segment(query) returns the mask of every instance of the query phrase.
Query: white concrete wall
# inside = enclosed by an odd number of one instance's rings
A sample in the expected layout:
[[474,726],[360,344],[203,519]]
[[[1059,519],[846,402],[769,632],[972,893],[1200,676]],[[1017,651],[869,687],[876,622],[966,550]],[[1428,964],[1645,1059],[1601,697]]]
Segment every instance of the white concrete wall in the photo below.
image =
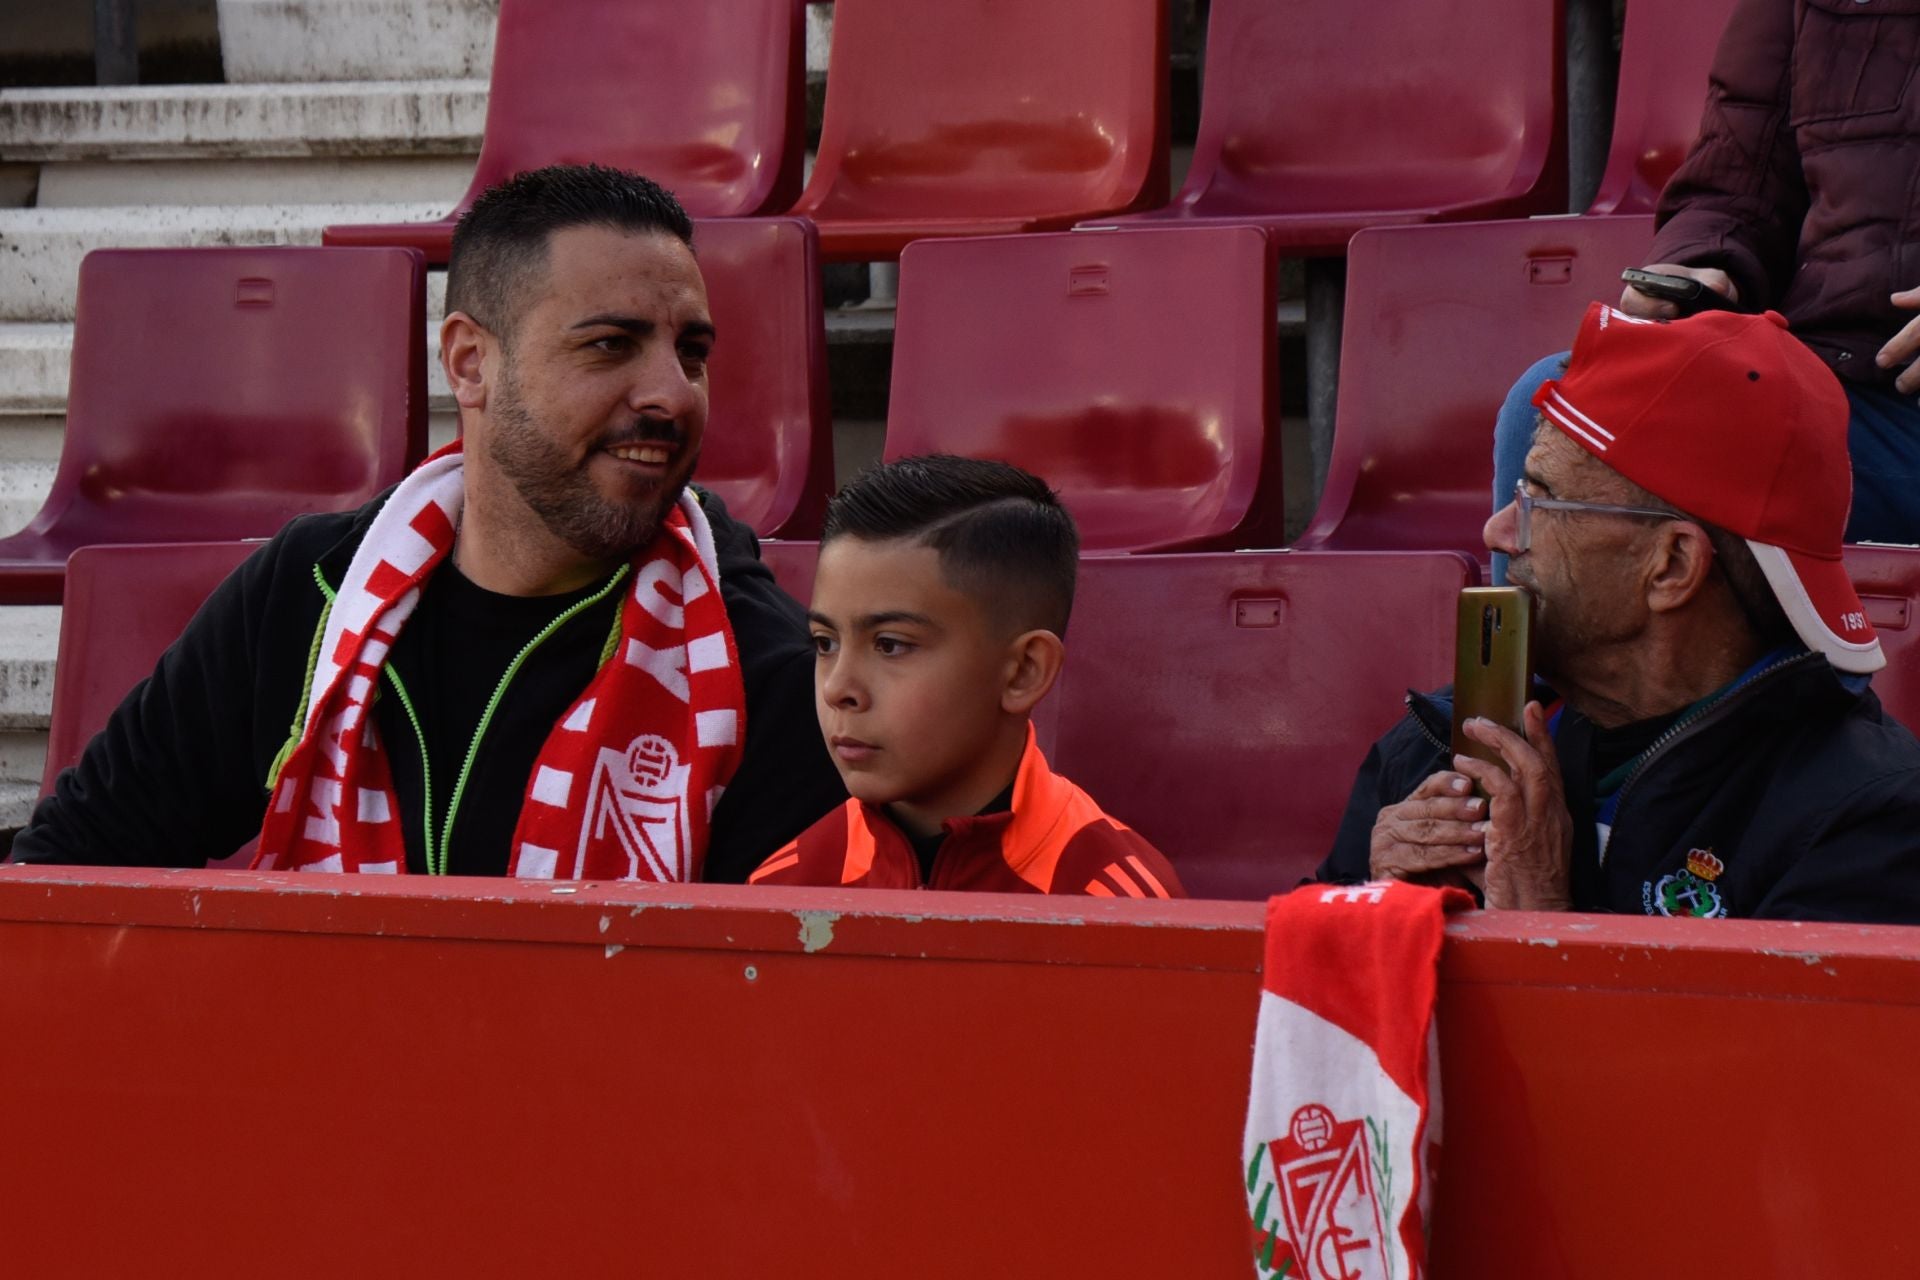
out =
[[347,81],[385,79],[486,77],[490,68],[499,0],[218,0],[218,11],[223,61],[228,83]]

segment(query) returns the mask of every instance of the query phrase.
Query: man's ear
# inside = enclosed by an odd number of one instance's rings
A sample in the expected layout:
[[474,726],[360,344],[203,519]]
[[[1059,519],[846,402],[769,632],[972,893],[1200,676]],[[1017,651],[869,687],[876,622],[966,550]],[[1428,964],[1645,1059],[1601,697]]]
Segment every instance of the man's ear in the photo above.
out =
[[1660,613],[1678,610],[1697,598],[1705,586],[1713,568],[1714,553],[1710,539],[1703,527],[1691,521],[1673,520],[1658,526],[1649,556],[1646,579],[1647,605],[1651,612]]
[[493,335],[465,312],[455,311],[447,314],[442,324],[440,338],[440,362],[457,405],[469,409],[484,409],[486,404],[488,375],[495,342]]
[[1019,635],[1009,646],[1009,672],[1002,694],[1002,709],[1009,714],[1027,714],[1052,689],[1064,664],[1064,646],[1059,636],[1050,630],[1032,630]]

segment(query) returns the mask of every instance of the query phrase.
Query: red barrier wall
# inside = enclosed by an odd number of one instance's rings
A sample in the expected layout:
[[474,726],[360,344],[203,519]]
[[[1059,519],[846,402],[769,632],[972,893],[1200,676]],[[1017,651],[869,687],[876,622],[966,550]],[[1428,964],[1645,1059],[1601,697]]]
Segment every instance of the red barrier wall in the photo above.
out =
[[[0,1251],[7,1274],[1245,1277],[1250,1274],[1238,1162],[1262,944],[1258,904],[1133,902],[705,887],[586,886],[197,872],[87,872],[15,867],[0,875]],[[1894,929],[1479,915],[1452,924],[1441,973],[1446,1138],[1436,1208],[1435,1277],[1907,1275],[1920,1255],[1908,1241],[1910,1147],[1920,1135],[1920,935]]]

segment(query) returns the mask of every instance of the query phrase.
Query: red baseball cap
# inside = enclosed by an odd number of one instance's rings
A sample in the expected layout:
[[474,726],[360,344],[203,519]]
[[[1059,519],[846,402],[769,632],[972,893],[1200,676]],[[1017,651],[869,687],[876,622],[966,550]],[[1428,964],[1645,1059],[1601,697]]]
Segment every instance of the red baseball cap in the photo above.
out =
[[1565,375],[1541,385],[1532,402],[1562,432],[1627,479],[1694,516],[1745,538],[1799,638],[1843,672],[1870,673],[1886,665],[1880,646],[1842,561],[1842,543],[1851,500],[1847,399],[1836,377],[1812,351],[1788,333],[1785,317],[1716,311],[1668,322],[1635,318],[1603,303],[1593,303],[1584,319]]

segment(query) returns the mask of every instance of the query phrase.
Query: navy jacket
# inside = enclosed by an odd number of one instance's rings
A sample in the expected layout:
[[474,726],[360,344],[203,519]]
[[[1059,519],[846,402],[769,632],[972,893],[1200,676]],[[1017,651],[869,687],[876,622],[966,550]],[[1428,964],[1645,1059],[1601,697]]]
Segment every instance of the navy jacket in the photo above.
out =
[[[1658,740],[1621,788],[1604,860],[1600,856],[1593,801],[1570,775],[1567,789],[1575,826],[1572,906],[1581,911],[1920,924],[1920,741],[1885,712],[1865,682],[1844,680],[1818,655],[1803,653],[1773,665]],[[1322,881],[1357,882],[1368,878],[1371,829],[1380,808],[1403,800],[1430,774],[1449,767],[1450,701],[1445,692],[1429,697],[1409,693],[1409,716],[1376,744],[1362,765],[1332,852],[1317,873]],[[1584,755],[1592,725],[1570,710],[1561,719],[1556,741],[1568,774]]]

